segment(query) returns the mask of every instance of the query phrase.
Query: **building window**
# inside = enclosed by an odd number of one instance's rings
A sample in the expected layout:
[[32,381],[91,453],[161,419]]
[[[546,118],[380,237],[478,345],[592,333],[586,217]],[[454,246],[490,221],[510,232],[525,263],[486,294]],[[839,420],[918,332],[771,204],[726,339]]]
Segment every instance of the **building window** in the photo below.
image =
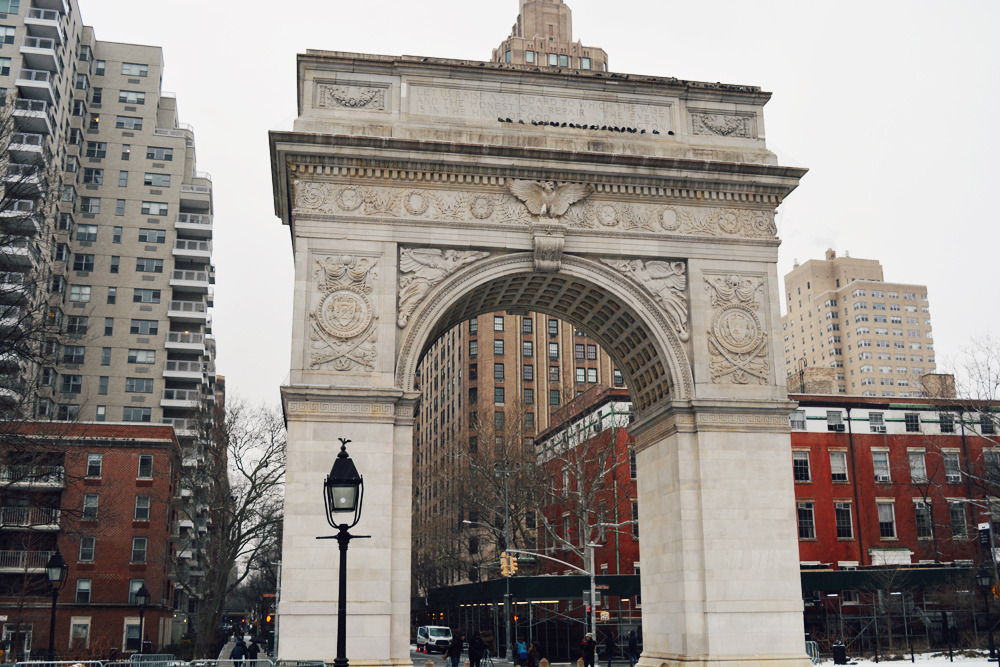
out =
[[559,359],[559,343],[549,343],[549,359]]
[[137,477],[139,479],[151,479],[153,475],[153,455],[149,454],[139,454],[139,461]]
[[548,319],[548,332],[550,336],[554,336],[558,335],[558,328],[559,322],[555,319]]
[[505,402],[505,398],[504,387],[494,387],[494,405],[503,405]]
[[505,413],[502,411],[495,411],[494,416],[494,429],[497,431],[502,431],[504,427],[505,423]]
[[[129,586],[128,605],[136,605],[135,595],[144,585],[144,579],[131,579],[129,582]],[[135,626],[137,632],[139,626]],[[136,639],[138,636],[136,633]]]
[[587,344],[587,360],[597,360],[597,345]]
[[142,272],[163,273],[163,260],[156,258],[147,258],[139,257],[136,261],[136,272]]
[[638,513],[639,515],[638,501],[632,499],[631,503],[632,515],[632,534],[634,539],[639,539],[639,520]]
[[100,395],[107,395],[109,391],[109,376],[99,376],[98,393]]
[[533,381],[533,365],[524,365],[522,375],[523,380],[527,382]]
[[140,349],[129,349],[128,356],[128,363],[141,364],[155,364],[156,350]]
[[980,430],[982,435],[994,435],[996,431],[996,425],[993,417],[986,413],[981,413],[979,416],[979,420]]
[[554,53],[548,53],[548,65],[552,66],[556,66],[558,63],[558,55]]
[[96,421],[101,422],[106,421],[106,406],[102,405],[97,405],[95,413]]
[[944,452],[943,455],[946,479],[946,483],[951,484],[957,484],[961,483],[962,479],[959,456],[959,452]]
[[75,604],[85,605],[90,603],[91,595],[91,579],[77,579],[76,583],[75,600]]
[[82,390],[82,375],[72,374],[64,374],[60,376],[60,391],[63,393],[79,394]]
[[82,518],[85,520],[96,520],[98,516],[99,496],[98,494],[85,494],[84,496]]
[[85,362],[85,346],[65,345],[63,348],[63,362],[66,364],[81,364]]
[[130,407],[128,406],[123,408],[123,421],[130,422],[151,422],[151,408],[145,407]]
[[889,462],[889,451],[872,451],[874,476],[876,482],[883,483],[887,483],[891,482]]
[[19,8],[20,0],[0,0],[0,13],[15,14],[19,14]]
[[928,480],[926,467],[925,454],[923,451],[909,451],[909,464],[912,483],[926,483]]
[[122,62],[122,75],[132,77],[146,77],[148,74],[148,65],[145,64]]
[[793,430],[806,430],[806,422],[805,411],[801,410],[794,410],[790,416],[790,425]]
[[793,452],[793,476],[795,482],[811,482],[811,477],[808,451],[797,450]]
[[137,495],[135,499],[134,521],[150,521],[150,495]]
[[136,335],[157,335],[158,331],[158,320],[131,319],[130,333]]
[[851,511],[851,504],[847,502],[834,502],[835,513],[836,531],[838,539],[853,539],[853,527]]
[[939,417],[940,431],[943,434],[951,434],[955,432],[955,415],[950,413],[940,413]]
[[525,59],[526,63],[531,64],[535,63],[535,52],[531,50],[525,50]]
[[560,405],[560,390],[549,390],[549,405],[556,406]]
[[597,383],[598,381],[597,373],[597,369],[593,368],[589,368],[587,371],[587,379],[588,383]]
[[6,76],[10,74],[11,68],[11,58],[7,57],[0,57],[0,75]]
[[503,316],[494,316],[494,331],[500,331],[500,332],[504,331],[504,320]]
[[[120,260],[120,256],[112,256],[110,259],[109,272],[113,274],[119,273]],[[109,297],[111,293],[111,288],[109,288]],[[109,303],[114,303],[114,301],[109,301]]]
[[884,502],[876,502],[878,516],[880,537],[883,539],[896,539],[896,532],[894,516],[894,503],[890,501]]
[[554,365],[549,367],[549,382],[558,382],[560,379],[559,367]]
[[72,335],[83,335],[87,333],[88,329],[88,324],[89,318],[86,316],[67,316],[66,323],[66,333]]
[[522,341],[522,356],[527,357],[533,357],[533,341]]
[[816,538],[815,529],[814,506],[814,502],[797,502],[797,513],[798,533],[799,539],[811,540]]
[[494,342],[494,355],[501,356],[504,354],[504,341],[501,339],[496,339]]
[[575,344],[574,349],[574,358],[577,360],[585,360],[585,344]]
[[172,161],[173,150],[172,148],[149,146],[151,147],[147,147],[146,158],[155,161]]
[[89,158],[100,159],[106,158],[107,148],[107,142],[100,142],[88,141],[85,150],[85,157]]
[[494,366],[494,379],[499,381],[503,381],[505,372],[503,363],[495,363]]
[[[522,392],[523,397],[523,401],[525,405],[532,405],[534,402],[534,389],[523,389]],[[528,426],[527,421],[525,426]]]
[[143,105],[145,101],[145,92],[137,91],[131,91],[121,90],[119,93],[119,103],[133,105]]
[[[115,216],[125,216],[125,210],[126,200],[122,199],[116,199],[116,205]],[[117,242],[115,243],[121,243],[121,238],[119,234]],[[121,229],[120,227],[115,229]]]
[[168,204],[164,202],[160,202],[142,201],[141,212],[143,215],[162,216],[168,215]]
[[922,501],[916,501],[914,504],[916,527],[916,531],[918,539],[929,539],[933,537],[932,517],[929,503]]
[[153,378],[134,378],[130,377],[126,379],[125,391],[128,393],[152,393],[154,381]]
[[133,303],[160,303],[161,299],[161,290],[155,289],[140,289],[134,289],[133,298]]
[[963,502],[949,502],[949,510],[952,534],[956,538],[966,538],[968,535],[968,528],[966,519],[965,506]]
[[615,386],[623,386],[624,384],[623,376],[620,370],[614,368],[613,373],[613,382]]
[[575,377],[576,383],[585,383],[586,377],[586,369],[577,367],[575,370]]
[[95,558],[96,542],[96,538],[92,536],[84,536],[80,538],[79,559],[78,557],[79,562],[93,562]]
[[920,420],[919,413],[905,413],[904,417],[905,419],[905,428],[906,432],[920,432]]
[[100,478],[102,475],[102,463],[103,455],[99,453],[90,453],[88,456],[86,477],[91,478]]
[[592,63],[591,58],[583,57],[581,59],[581,69],[586,70],[592,70]]
[[[99,185],[103,184],[103,169],[95,168],[85,168],[83,175],[83,183],[88,184]],[[64,199],[64,201],[71,201],[73,200],[68,200]]]
[[77,253],[74,255],[73,268],[74,271],[82,271],[86,272],[93,271],[95,263],[93,254],[87,254]]
[[468,321],[468,328],[470,334],[476,334],[478,330],[478,322],[477,318],[470,318]]
[[478,340],[469,340],[469,358],[473,359],[478,357]]
[[133,537],[131,560],[132,563],[145,563],[146,561],[147,538],[143,537]]
[[112,348],[108,347],[102,347],[101,365],[106,366],[111,364],[111,360]]
[[568,67],[569,65],[569,60],[568,55],[563,54],[559,54],[559,65],[563,67]]
[[873,433],[885,433],[886,431],[883,412],[870,412],[869,417],[870,431]]
[[837,482],[848,482],[846,452],[842,451],[830,451],[831,477],[832,481]]
[[104,336],[112,336],[114,327],[114,318],[106,317],[104,327]]

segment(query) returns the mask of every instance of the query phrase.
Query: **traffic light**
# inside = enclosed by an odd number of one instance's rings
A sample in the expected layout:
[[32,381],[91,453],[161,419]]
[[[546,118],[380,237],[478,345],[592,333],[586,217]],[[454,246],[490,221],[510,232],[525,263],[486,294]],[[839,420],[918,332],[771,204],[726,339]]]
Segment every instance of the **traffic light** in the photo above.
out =
[[512,555],[508,556],[509,562],[509,570],[511,575],[516,573],[518,565],[518,560],[517,556]]
[[267,614],[266,617],[266,623],[269,624],[272,622],[272,616],[271,614]]
[[510,562],[510,556],[506,552],[502,552],[500,556],[500,562],[501,572],[502,576],[507,577],[511,575]]

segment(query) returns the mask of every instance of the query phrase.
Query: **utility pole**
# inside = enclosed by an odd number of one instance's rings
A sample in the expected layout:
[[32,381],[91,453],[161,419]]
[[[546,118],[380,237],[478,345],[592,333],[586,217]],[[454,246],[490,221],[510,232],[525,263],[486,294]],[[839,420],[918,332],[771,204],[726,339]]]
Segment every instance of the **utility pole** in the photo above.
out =
[[[509,476],[519,470],[519,465],[510,466],[508,462],[502,463],[494,463],[494,473],[504,477],[504,506],[505,514],[504,547],[508,552],[511,545],[510,534],[509,489]],[[511,625],[510,576],[506,580],[506,590],[504,602],[504,608],[506,629],[505,642],[505,656],[508,661],[513,661]]]

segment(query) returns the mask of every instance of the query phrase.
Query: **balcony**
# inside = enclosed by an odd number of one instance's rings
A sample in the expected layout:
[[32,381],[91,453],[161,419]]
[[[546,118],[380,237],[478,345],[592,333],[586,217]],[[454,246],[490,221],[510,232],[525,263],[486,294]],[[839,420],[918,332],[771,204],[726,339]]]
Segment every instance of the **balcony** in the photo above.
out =
[[14,303],[19,302],[35,294],[35,287],[34,283],[26,274],[14,272],[0,272],[0,303]]
[[36,243],[25,238],[14,238],[12,239],[5,239],[0,245],[0,265],[10,266],[29,267],[40,260],[40,251]]
[[213,220],[211,215],[203,214],[179,213],[175,221],[175,228],[178,233],[183,233],[188,236],[192,236],[202,238],[211,238],[213,227]]
[[65,486],[63,466],[24,465],[0,466],[0,484],[5,484],[15,488],[61,488]]
[[7,207],[0,211],[0,227],[5,232],[20,236],[37,234],[40,230],[39,216],[35,212],[35,201],[27,199],[19,199],[7,202]]
[[32,4],[36,8],[56,11],[67,17],[70,13],[70,7],[67,0],[33,0]]
[[0,572],[8,574],[13,573],[44,573],[46,564],[55,552],[47,551],[22,551],[2,550],[0,554]]
[[9,530],[14,529],[28,529],[40,531],[50,531],[59,530],[60,518],[60,510],[52,508],[26,507],[0,507],[0,528]]
[[21,196],[40,196],[42,180],[38,169],[35,165],[9,162],[3,172],[3,180],[7,191],[6,198]]
[[48,37],[24,36],[20,50],[23,63],[30,68],[38,70],[44,70],[58,74],[61,70],[61,63],[56,49],[57,45],[56,40]]
[[20,377],[8,376],[0,376],[0,404],[10,406],[19,404],[22,400],[26,389],[24,381]]
[[12,114],[17,121],[18,129],[50,135],[53,133],[54,122],[51,113],[51,106],[43,100],[15,99],[13,107]]
[[200,381],[204,376],[204,364],[199,361],[191,361],[169,360],[164,363],[163,377],[167,378],[182,379]]
[[181,185],[180,205],[185,208],[190,208],[207,211],[211,209],[212,197],[212,190],[210,182],[194,183],[190,184],[186,183]]
[[211,274],[207,271],[173,270],[169,283],[171,287],[179,288],[183,288],[188,291],[207,293],[211,282]]
[[30,8],[24,21],[25,25],[30,27],[31,33],[35,35],[50,38],[61,44],[65,42],[65,33],[62,24],[60,15],[58,11],[34,8]]
[[164,424],[173,426],[175,433],[179,436],[193,436],[197,435],[197,429],[194,420],[181,418],[165,418],[160,421]]
[[165,408],[198,408],[201,404],[201,400],[202,396],[199,390],[169,389],[164,389],[163,392],[160,405]]
[[205,336],[200,333],[178,332],[168,332],[165,347],[169,350],[196,352],[203,354],[205,353]]
[[53,104],[55,100],[53,81],[54,77],[50,71],[24,68],[19,70],[16,81],[17,86],[23,98],[43,100],[49,104]]
[[204,323],[208,321],[207,307],[203,301],[189,301],[174,300],[170,301],[167,314],[169,318],[179,321],[186,321]]
[[204,260],[207,262],[211,260],[212,252],[212,242],[208,241],[181,239],[176,239],[174,245],[172,252],[174,257],[190,260]]
[[44,157],[45,151],[45,135],[38,133],[28,133],[18,132],[10,134],[10,141],[8,145],[8,150],[15,161],[23,163],[30,163],[38,161]]

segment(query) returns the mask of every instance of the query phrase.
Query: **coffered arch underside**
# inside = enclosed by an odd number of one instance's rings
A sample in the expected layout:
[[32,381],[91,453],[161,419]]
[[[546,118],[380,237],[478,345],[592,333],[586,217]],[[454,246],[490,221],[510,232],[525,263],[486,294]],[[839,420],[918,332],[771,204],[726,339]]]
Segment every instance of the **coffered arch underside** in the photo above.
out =
[[611,356],[627,382],[638,414],[666,400],[694,397],[694,380],[686,349],[671,318],[635,284],[599,263],[578,256],[563,256],[559,272],[537,272],[532,253],[514,253],[486,259],[467,266],[436,287],[419,306],[401,336],[396,375],[397,386],[412,391],[416,366],[431,344],[452,327],[482,313],[502,311],[537,312],[553,315],[587,332]]

